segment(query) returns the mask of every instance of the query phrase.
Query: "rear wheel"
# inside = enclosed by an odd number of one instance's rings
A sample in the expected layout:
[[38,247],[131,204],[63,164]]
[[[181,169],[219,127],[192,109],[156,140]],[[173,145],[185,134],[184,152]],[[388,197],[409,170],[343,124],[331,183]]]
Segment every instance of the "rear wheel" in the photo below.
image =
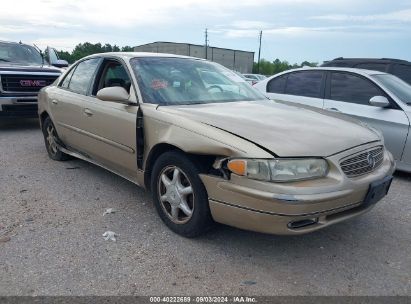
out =
[[187,156],[180,152],[174,151],[167,152],[159,157],[154,166],[152,174],[151,187],[153,198],[158,214],[165,224],[173,231],[185,237],[195,237],[205,232],[211,227],[212,221],[210,213],[207,192],[199,176],[199,171],[194,163]]
[[47,117],[44,121],[42,125],[42,130],[45,142],[46,148],[47,151],[50,158],[54,160],[61,161],[67,160],[70,159],[70,156],[60,150],[57,143],[59,142],[58,136],[54,125],[49,117]]

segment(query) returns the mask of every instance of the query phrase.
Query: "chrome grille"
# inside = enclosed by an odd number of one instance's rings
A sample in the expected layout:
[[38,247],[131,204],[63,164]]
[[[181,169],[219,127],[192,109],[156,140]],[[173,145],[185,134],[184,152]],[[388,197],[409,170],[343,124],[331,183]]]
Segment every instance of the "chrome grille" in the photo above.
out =
[[350,156],[342,160],[340,163],[341,168],[345,174],[349,177],[354,177],[366,174],[373,171],[381,165],[383,161],[384,155],[384,150],[382,146],[379,146],[366,151],[363,151]]
[[49,85],[53,83],[58,76],[42,75],[37,75],[15,74],[2,74],[1,77],[1,85],[3,92],[8,93],[8,92],[13,93],[17,92],[20,93],[37,93],[41,88]]

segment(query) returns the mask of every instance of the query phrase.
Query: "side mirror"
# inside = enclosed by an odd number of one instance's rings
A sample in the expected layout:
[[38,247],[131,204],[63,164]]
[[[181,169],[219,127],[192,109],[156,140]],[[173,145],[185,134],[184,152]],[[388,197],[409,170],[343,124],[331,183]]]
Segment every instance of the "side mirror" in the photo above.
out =
[[387,107],[391,104],[390,103],[386,97],[382,96],[375,96],[371,98],[369,102],[370,105],[383,108]]
[[107,87],[102,89],[97,92],[97,98],[103,101],[121,102],[122,103],[129,104],[133,104],[134,103],[129,100],[130,95],[129,94],[123,87],[115,86],[113,87]]
[[69,63],[68,65],[68,62],[65,60],[60,59],[52,63],[53,66],[61,68],[68,67]]

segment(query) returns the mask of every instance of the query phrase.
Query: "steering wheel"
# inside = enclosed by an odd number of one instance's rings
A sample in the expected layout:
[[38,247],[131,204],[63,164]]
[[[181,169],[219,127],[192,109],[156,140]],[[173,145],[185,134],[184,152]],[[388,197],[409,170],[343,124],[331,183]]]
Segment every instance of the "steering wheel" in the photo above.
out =
[[216,85],[213,85],[207,88],[208,92],[209,91],[213,89],[216,89],[220,91],[220,92],[224,92],[224,91],[220,86]]

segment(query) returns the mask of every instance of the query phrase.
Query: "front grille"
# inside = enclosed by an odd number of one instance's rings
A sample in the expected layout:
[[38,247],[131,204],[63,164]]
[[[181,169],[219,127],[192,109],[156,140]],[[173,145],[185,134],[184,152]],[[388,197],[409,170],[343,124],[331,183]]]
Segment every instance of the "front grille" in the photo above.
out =
[[366,174],[373,171],[381,165],[383,161],[384,155],[384,150],[382,146],[379,146],[366,151],[363,151],[350,156],[342,160],[340,163],[341,168],[345,174],[349,177],[354,177]]
[[33,75],[11,74],[3,74],[1,76],[1,81],[2,91],[7,93],[8,92],[20,92],[35,93],[39,91],[40,89],[53,83],[58,76],[44,75]]

